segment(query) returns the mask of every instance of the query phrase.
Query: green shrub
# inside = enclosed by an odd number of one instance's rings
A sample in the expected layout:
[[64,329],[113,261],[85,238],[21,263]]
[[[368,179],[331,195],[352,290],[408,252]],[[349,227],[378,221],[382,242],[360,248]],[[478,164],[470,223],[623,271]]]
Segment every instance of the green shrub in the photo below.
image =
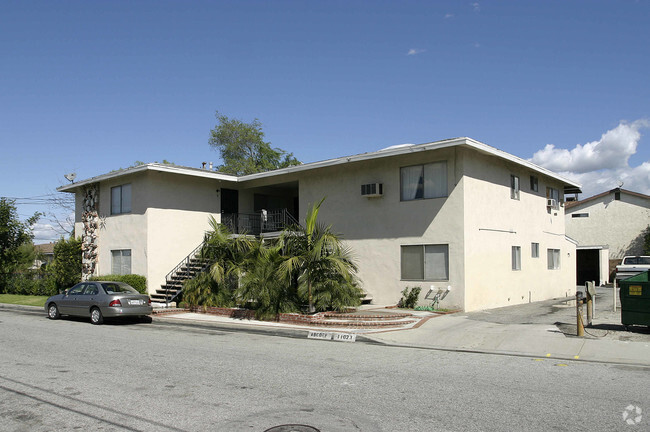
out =
[[27,272],[25,273],[18,273],[11,276],[8,280],[6,291],[7,294],[12,294],[38,296],[50,296],[58,293],[54,277],[50,275],[42,275],[38,273]]
[[192,279],[186,280],[183,285],[182,298],[182,302],[188,305],[194,306],[234,307],[235,303],[232,290],[227,287],[233,283],[218,283],[206,272],[201,272]]
[[90,280],[97,281],[113,281],[126,283],[136,289],[140,293],[147,294],[147,282],[145,276],[137,275],[133,274],[121,275],[109,274],[111,275],[94,276],[90,278]]
[[61,290],[66,289],[81,281],[82,263],[82,255],[81,240],[73,238],[66,240],[62,238],[54,245],[54,257],[52,263],[48,266],[48,270],[52,273],[56,283],[57,288]]
[[407,287],[402,291],[402,297],[398,303],[398,307],[410,309],[413,309],[416,305],[418,301],[419,295],[421,291],[421,287],[415,287],[411,288]]

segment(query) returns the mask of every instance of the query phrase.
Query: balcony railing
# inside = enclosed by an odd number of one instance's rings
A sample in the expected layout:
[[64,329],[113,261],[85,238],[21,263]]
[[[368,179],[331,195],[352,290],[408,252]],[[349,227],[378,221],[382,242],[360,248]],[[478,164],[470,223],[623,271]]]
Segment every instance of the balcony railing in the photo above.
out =
[[274,210],[263,211],[256,213],[225,213],[221,215],[221,223],[227,227],[233,234],[248,234],[258,236],[264,233],[277,232],[293,225],[298,225],[298,221],[289,213],[287,209],[278,209]]

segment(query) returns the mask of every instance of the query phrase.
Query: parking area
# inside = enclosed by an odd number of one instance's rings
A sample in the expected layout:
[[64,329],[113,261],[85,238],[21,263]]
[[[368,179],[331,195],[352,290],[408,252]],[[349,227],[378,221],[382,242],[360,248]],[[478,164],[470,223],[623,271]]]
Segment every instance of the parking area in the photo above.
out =
[[[554,325],[567,336],[576,336],[576,322],[577,324],[575,298],[569,297],[565,299],[557,299],[463,314],[472,320],[502,324],[545,324]],[[595,310],[592,327],[585,327],[585,337],[590,338],[607,339],[623,341],[629,341],[650,342],[650,328],[642,326],[631,326],[627,331],[621,323],[620,301],[617,294],[617,310],[613,311],[613,287],[596,287]],[[586,306],[583,306],[583,316],[586,322]],[[584,286],[577,288],[584,292]]]

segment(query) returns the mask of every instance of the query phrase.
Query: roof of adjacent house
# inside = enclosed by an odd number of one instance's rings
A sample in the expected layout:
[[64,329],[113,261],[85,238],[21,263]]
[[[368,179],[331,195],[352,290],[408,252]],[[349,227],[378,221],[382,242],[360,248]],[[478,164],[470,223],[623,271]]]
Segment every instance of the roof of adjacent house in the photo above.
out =
[[238,182],[270,177],[349,163],[388,157],[422,151],[428,151],[457,146],[470,148],[481,153],[494,156],[520,165],[564,183],[564,193],[579,193],[581,185],[554,172],[539,166],[529,161],[467,137],[462,137],[421,144],[408,144],[393,146],[377,151],[303,164],[275,170],[247,175],[238,177],[209,170],[154,163],[146,164],[116,171],[91,178],[57,188],[60,192],[72,192],[81,186],[125,175],[149,170]]
[[47,244],[42,244],[34,245],[35,250],[38,252],[46,255],[55,253],[54,252],[54,247],[55,243],[45,243]]
[[570,201],[565,203],[565,209],[569,209],[601,198],[617,192],[624,193],[633,196],[641,198],[650,200],[650,196],[635,192],[619,188],[616,188],[578,201]]

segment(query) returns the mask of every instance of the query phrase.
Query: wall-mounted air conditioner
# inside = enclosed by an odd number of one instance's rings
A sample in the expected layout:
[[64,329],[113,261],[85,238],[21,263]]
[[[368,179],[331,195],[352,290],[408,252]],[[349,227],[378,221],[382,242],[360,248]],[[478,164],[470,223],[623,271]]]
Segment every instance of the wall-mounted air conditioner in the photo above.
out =
[[383,183],[371,183],[369,184],[365,184],[361,185],[361,195],[367,197],[379,197],[383,196]]
[[547,207],[553,208],[557,208],[557,201],[554,199],[547,199]]

